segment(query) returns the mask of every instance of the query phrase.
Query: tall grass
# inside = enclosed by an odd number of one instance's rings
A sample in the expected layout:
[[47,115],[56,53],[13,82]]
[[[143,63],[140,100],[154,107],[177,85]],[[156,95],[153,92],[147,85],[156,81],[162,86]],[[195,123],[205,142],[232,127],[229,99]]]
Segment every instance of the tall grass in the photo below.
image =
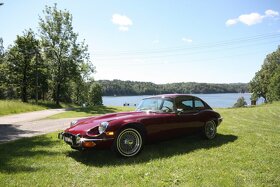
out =
[[46,109],[48,107],[37,105],[36,105],[28,103],[24,103],[19,101],[11,100],[0,100],[0,116],[4,115],[20,113],[25,112],[35,111],[42,110]]

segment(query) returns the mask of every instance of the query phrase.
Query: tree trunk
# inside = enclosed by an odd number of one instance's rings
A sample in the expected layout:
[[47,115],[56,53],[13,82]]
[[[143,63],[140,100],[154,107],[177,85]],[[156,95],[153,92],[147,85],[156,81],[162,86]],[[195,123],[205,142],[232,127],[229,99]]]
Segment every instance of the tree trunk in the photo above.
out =
[[56,105],[59,105],[60,99],[60,92],[61,84],[59,83],[57,83],[56,94]]
[[24,66],[23,77],[22,84],[21,88],[22,86],[21,93],[21,98],[22,102],[28,102],[27,97],[27,66],[26,62]]

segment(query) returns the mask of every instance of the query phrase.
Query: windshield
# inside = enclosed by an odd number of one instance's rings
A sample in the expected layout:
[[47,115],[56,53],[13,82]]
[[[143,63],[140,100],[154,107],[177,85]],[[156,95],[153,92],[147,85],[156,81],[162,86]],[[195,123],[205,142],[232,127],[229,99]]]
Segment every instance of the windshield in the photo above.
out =
[[174,112],[174,106],[172,101],[168,99],[162,98],[149,98],[147,99],[143,99],[138,106],[136,110],[137,111],[145,111],[162,112]]

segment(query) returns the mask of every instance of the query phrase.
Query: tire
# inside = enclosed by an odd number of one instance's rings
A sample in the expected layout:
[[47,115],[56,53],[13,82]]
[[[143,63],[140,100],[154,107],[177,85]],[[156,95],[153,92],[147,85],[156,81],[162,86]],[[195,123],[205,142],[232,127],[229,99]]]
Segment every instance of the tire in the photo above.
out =
[[137,155],[142,150],[143,146],[143,137],[141,134],[141,132],[134,128],[126,128],[122,130],[121,130],[119,134],[117,136],[115,140],[113,145],[113,149],[117,154],[118,155],[124,157],[131,157]]
[[214,139],[216,136],[217,131],[217,127],[216,123],[212,120],[211,121],[207,121],[204,126],[203,130],[203,134],[206,139]]

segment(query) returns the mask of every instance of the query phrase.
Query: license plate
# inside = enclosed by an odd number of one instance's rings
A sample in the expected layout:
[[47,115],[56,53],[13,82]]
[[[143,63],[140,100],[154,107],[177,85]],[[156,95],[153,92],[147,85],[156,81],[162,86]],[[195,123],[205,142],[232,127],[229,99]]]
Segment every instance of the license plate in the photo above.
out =
[[65,137],[64,136],[64,141],[69,143],[73,144],[72,139],[73,138]]

